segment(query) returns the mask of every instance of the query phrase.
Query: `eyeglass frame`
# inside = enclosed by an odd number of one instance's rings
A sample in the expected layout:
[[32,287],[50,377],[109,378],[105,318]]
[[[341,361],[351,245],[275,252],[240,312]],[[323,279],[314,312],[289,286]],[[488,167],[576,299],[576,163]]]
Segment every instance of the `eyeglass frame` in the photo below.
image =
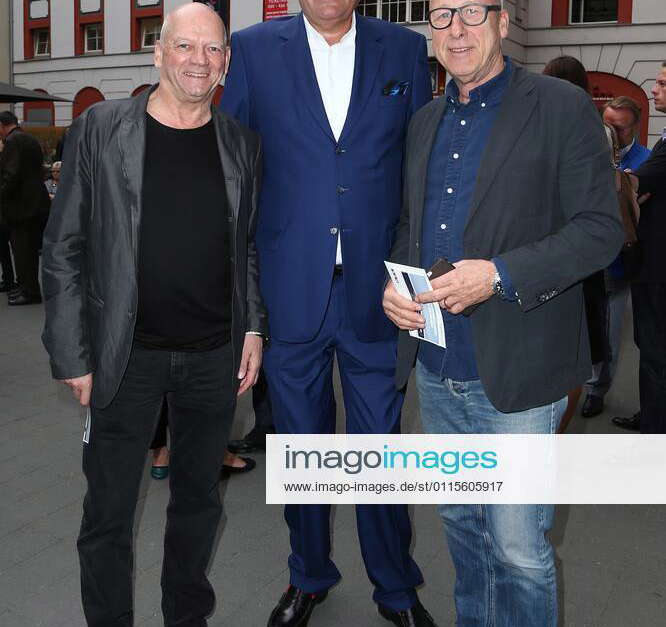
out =
[[[456,13],[458,14],[463,24],[467,26],[480,26],[486,22],[490,11],[500,11],[504,9],[501,4],[488,5],[477,3],[470,3],[457,8],[451,7],[440,7],[432,9],[428,12],[428,22],[432,29],[439,30],[445,30],[451,26]],[[471,6],[477,6],[485,9],[485,14],[483,20],[477,24],[468,24],[462,16],[461,10]],[[448,25],[443,27],[434,26],[431,19],[431,15],[436,12],[444,10],[443,9],[451,11],[451,19]]]

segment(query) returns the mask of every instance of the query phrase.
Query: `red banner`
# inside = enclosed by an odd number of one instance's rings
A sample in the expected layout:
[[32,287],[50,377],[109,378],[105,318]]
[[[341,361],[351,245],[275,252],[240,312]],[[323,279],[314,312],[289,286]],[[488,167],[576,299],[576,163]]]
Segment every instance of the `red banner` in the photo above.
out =
[[264,21],[279,17],[288,15],[288,0],[264,0],[264,8],[263,17]]

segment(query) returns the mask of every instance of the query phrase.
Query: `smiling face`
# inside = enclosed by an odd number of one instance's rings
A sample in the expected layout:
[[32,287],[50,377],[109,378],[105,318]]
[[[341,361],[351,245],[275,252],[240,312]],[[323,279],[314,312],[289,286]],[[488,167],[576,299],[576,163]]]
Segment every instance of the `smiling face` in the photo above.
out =
[[[440,30],[431,29],[433,49],[438,60],[459,85],[464,85],[468,91],[486,82],[502,71],[503,65],[501,42],[508,34],[509,18],[507,11],[490,11],[485,22],[477,26],[465,26],[457,12],[454,16],[452,23],[448,28]],[[459,8],[470,4],[491,5],[500,4],[500,0],[430,0],[430,10],[444,7],[451,8]]]
[[227,71],[230,55],[226,44],[224,28],[221,20],[211,9],[199,3],[194,3],[174,12],[167,17],[168,22],[163,32],[164,41],[158,41],[155,50],[155,65],[160,71],[160,89],[164,89],[181,102],[198,103],[212,100],[215,89]]

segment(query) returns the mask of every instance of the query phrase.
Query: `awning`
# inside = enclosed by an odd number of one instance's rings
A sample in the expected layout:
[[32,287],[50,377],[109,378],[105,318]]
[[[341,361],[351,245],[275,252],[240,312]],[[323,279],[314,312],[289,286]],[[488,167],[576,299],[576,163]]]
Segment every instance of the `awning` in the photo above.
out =
[[19,87],[8,84],[9,83],[0,82],[0,103],[13,103],[20,102],[43,101],[47,101],[70,102],[70,101],[66,99]]

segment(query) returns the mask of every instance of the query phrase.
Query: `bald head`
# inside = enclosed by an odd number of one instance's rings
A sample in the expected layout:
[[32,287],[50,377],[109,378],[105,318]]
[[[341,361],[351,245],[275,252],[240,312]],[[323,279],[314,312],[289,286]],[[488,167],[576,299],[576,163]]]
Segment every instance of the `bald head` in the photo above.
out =
[[193,2],[177,8],[167,14],[162,25],[160,36],[160,41],[166,41],[172,38],[178,27],[180,20],[186,23],[199,22],[201,19],[206,21],[210,20],[218,25],[221,33],[220,39],[225,47],[227,44],[227,34],[226,27],[218,14],[209,6],[200,2]]

